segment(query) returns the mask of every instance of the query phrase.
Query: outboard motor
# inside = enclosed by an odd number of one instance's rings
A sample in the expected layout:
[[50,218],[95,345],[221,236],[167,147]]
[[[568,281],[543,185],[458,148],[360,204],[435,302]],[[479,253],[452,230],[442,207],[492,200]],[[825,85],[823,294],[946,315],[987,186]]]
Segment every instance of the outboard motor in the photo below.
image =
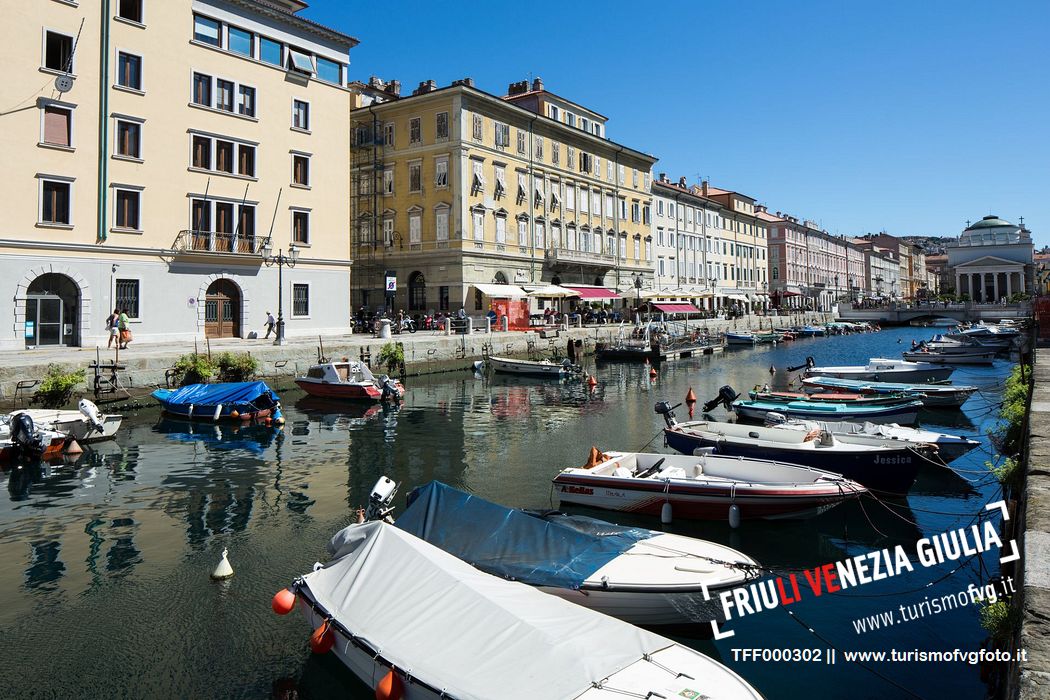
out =
[[781,413],[770,411],[765,414],[765,420],[764,418],[765,425],[770,427],[782,425],[787,422],[787,416]]
[[382,475],[373,487],[365,513],[366,521],[382,520],[393,524],[393,519],[389,516],[393,511],[391,504],[397,492],[397,483]]
[[27,413],[16,413],[11,420],[11,438],[16,458],[36,457],[43,453],[43,446],[32,419]]
[[382,387],[382,400],[390,398],[397,402],[401,397],[401,392],[393,380],[385,375],[383,375],[380,379]]
[[707,413],[719,405],[722,405],[726,411],[732,411],[732,403],[740,396],[730,385],[725,385],[720,388],[717,396],[713,399],[705,403],[703,407],[703,412]]
[[669,402],[665,401],[660,401],[655,404],[654,408],[654,412],[663,416],[668,427],[673,428],[677,423],[677,421],[673,410],[682,404],[679,404],[674,407],[670,406]]

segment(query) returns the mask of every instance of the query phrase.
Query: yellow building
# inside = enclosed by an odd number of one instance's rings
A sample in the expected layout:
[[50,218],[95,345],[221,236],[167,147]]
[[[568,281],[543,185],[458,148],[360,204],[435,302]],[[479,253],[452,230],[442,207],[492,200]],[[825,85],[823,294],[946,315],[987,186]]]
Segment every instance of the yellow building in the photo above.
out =
[[[514,83],[503,98],[478,90],[469,78],[440,89],[431,81],[422,83],[410,96],[399,96],[400,84],[373,80],[367,85],[356,85],[359,108],[351,113],[352,129],[354,304],[374,309],[389,305],[415,313],[465,310],[471,313],[488,310],[487,294],[497,298],[499,291],[487,285],[579,284],[625,290],[639,277],[652,279],[650,171],[655,158],[608,140],[604,116],[545,90],[541,81]],[[391,276],[397,289],[391,300],[385,294]]]
[[0,311],[0,347],[107,344],[106,316],[115,306],[127,309],[137,342],[245,335],[264,326],[266,311],[278,312],[278,268],[264,265],[264,242],[287,255],[294,242],[299,264],[283,268],[283,300],[289,335],[345,330],[349,319],[348,130],[350,95],[346,85],[349,51],[357,40],[298,16],[306,4],[293,0],[103,0],[99,2],[44,0],[10,4],[5,14],[8,69],[0,112],[4,187],[0,194],[0,276],[6,302]]

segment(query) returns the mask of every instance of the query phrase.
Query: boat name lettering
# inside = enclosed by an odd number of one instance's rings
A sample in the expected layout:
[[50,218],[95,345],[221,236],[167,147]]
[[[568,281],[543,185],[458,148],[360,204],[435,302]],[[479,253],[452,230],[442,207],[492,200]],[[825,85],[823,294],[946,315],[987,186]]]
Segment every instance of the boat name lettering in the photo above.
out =
[[561,493],[570,493],[586,495],[593,495],[595,489],[588,487],[570,485],[563,485],[561,489]]

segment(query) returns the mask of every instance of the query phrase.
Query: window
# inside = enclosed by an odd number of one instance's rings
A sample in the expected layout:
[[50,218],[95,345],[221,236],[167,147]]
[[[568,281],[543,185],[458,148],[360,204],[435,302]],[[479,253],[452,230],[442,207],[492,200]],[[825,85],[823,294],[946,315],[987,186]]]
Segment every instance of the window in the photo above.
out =
[[43,121],[41,139],[41,143],[51,145],[65,147],[72,147],[71,137],[72,133],[72,109],[52,104],[43,106]]
[[384,218],[382,223],[383,231],[383,242],[386,247],[392,247],[394,242],[394,219],[392,215],[389,215]]
[[446,188],[448,185],[448,160],[447,156],[436,158],[435,163],[435,188]]
[[576,190],[575,185],[567,184],[565,192],[565,208],[568,210],[575,210]]
[[73,37],[48,30],[45,35],[44,60],[44,67],[52,70],[73,73]]
[[193,78],[193,103],[199,105],[210,107],[212,103],[211,92],[211,88],[212,80],[211,76],[199,73],[194,73]]
[[[594,215],[599,215],[601,211],[601,194],[597,191],[591,191],[591,210]],[[611,213],[608,215],[611,216]]]
[[41,181],[41,198],[40,223],[67,225],[71,225],[71,181],[45,180]]
[[520,246],[527,246],[529,241],[528,224],[527,219],[519,218],[518,221],[518,242]]
[[580,128],[585,131],[589,131],[589,120],[585,117],[580,117]]
[[295,317],[304,317],[309,316],[309,284],[295,283],[292,286],[292,315]]
[[475,241],[484,241],[484,227],[485,213],[483,209],[473,210],[473,236]]
[[422,162],[409,163],[409,191],[411,192],[418,193],[422,191],[422,185],[421,174]]
[[250,57],[254,57],[254,36],[251,32],[232,26],[228,26],[228,48],[231,52]]
[[449,209],[447,205],[438,207],[435,213],[435,222],[436,240],[441,241],[447,241],[449,237]]
[[139,24],[143,23],[143,13],[142,0],[119,0],[117,10],[117,16],[119,17]]
[[230,173],[234,172],[234,160],[235,147],[232,142],[220,140],[214,141],[215,155],[215,160],[214,169],[223,172]]
[[472,133],[473,139],[479,141],[483,139],[483,117],[479,114],[472,114]]
[[384,125],[384,146],[394,147],[395,143],[395,125],[392,123],[388,123]]
[[549,105],[550,118],[556,121],[559,121],[559,111],[558,107],[554,105]]
[[[241,175],[251,177],[255,177],[256,146],[238,143],[225,139],[217,139],[207,136],[193,134],[191,145],[191,167],[223,173]],[[211,156],[214,151],[214,162]]]
[[308,52],[288,46],[288,69],[292,71],[310,76],[314,76],[314,69],[313,58]]
[[220,25],[218,21],[198,15],[194,15],[194,40],[200,42],[218,47],[222,46],[221,40]]
[[567,158],[566,167],[570,169],[575,169],[575,148],[567,145]]
[[383,175],[383,195],[392,195],[394,192],[394,170],[389,168],[384,170]]
[[140,200],[141,192],[133,190],[128,190],[116,189],[116,206],[115,225],[117,228],[133,230],[140,230]]
[[641,213],[640,204],[634,201],[631,206],[631,221],[637,223],[641,222]]
[[560,164],[560,146],[558,143],[552,142],[551,149],[552,162],[555,166]]
[[604,214],[606,218],[612,218],[614,214],[614,210],[615,202],[613,194],[605,194],[605,201]]
[[474,160],[473,163],[473,176],[471,186],[471,194],[479,194],[484,188],[485,182],[483,171],[483,162]]
[[234,112],[234,85],[231,81],[220,79],[216,79],[216,95],[215,108],[225,111]]
[[238,86],[238,113],[245,116],[251,117],[255,117],[255,88],[243,85]]
[[301,154],[293,154],[292,159],[292,185],[307,187],[310,185],[310,156]]
[[421,121],[419,117],[409,119],[409,134],[410,144],[418,144],[422,142],[421,133]]
[[526,154],[526,132],[519,129],[517,132],[517,152],[522,155]]
[[593,157],[589,154],[581,151],[580,156],[580,172],[588,173],[592,170],[593,166]]
[[506,243],[506,235],[507,231],[506,222],[506,215],[497,213],[496,218],[496,243],[501,245]]
[[116,154],[120,156],[137,159],[141,158],[141,124],[135,122],[123,120],[117,120],[116,125]]
[[506,188],[505,167],[500,165],[494,166],[495,182],[495,197],[498,199],[506,195]]
[[509,125],[496,122],[494,122],[494,134],[495,146],[498,148],[505,148],[509,147]]
[[211,139],[201,136],[194,135],[192,141],[192,167],[208,170],[211,170]]
[[642,223],[648,226],[651,222],[651,208],[648,204],[643,206],[642,213]]
[[641,249],[640,251],[641,243],[640,238],[636,237],[633,244],[633,255],[636,260],[641,260]]
[[117,279],[115,282],[115,304],[116,308],[123,309],[130,318],[139,318],[139,280]]
[[302,100],[294,99],[292,107],[292,128],[304,130],[309,130],[310,126],[310,116],[309,103]]
[[538,135],[534,137],[534,142],[535,146],[534,151],[535,155],[534,157],[538,160],[543,160],[544,154],[544,141],[543,137]]
[[436,136],[437,139],[448,139],[448,112],[441,112],[436,114],[436,120],[435,124]]
[[625,167],[621,164],[617,164],[617,172],[618,184],[622,186],[625,184]]
[[326,82],[338,85],[342,85],[342,64],[319,56],[316,57],[317,73],[318,78]]
[[421,244],[421,214],[417,211],[409,214],[409,244]]
[[141,90],[141,57],[124,52],[118,52],[117,85],[134,90]]
[[277,66],[282,66],[282,55],[283,47],[281,43],[265,37],[260,37],[259,42],[259,56],[262,61]]
[[292,211],[292,243],[308,245],[310,242],[310,212],[306,211]]
[[566,112],[566,122],[569,126],[576,127],[576,116],[572,113]]

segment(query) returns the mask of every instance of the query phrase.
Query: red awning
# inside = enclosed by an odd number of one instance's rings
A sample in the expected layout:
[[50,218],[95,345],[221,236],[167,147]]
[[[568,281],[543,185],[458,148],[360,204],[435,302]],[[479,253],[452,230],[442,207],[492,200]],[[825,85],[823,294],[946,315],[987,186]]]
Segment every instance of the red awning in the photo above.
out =
[[789,297],[802,296],[800,293],[796,292],[789,291],[785,291],[781,293],[781,296],[785,297]]
[[665,303],[661,304],[652,304],[655,308],[664,313],[698,313],[699,309],[691,304],[687,303]]
[[587,300],[616,299],[621,298],[619,294],[606,288],[581,286],[561,285],[561,286],[574,292],[582,299]]

